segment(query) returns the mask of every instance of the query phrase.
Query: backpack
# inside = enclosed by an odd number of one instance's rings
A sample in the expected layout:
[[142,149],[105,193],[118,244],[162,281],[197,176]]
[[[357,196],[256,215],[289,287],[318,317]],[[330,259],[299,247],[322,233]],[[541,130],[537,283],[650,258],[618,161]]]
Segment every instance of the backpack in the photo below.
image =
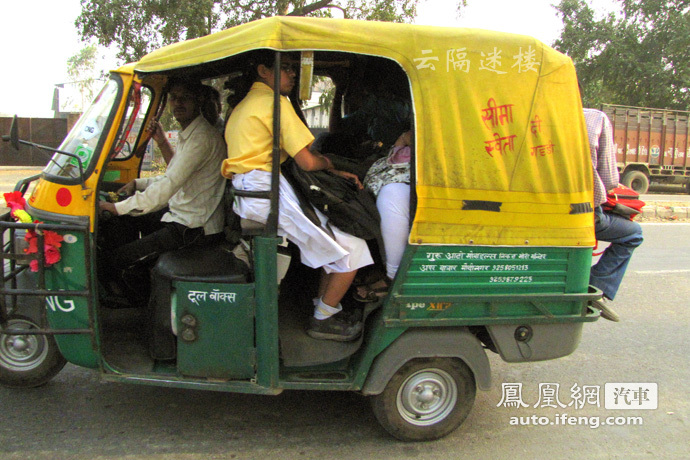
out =
[[329,218],[329,222],[345,232],[357,237],[367,240],[380,238],[380,219],[374,198],[365,190],[360,190],[349,180],[326,171],[303,171],[294,160],[288,160],[280,167],[284,176],[293,187],[300,200],[300,204],[306,216],[320,226],[320,222],[309,205],[317,209]]
[[646,203],[639,199],[640,194],[625,185],[619,184],[617,187],[607,193],[607,201],[601,205],[602,209],[606,212],[614,213],[633,220],[635,216],[641,213]]

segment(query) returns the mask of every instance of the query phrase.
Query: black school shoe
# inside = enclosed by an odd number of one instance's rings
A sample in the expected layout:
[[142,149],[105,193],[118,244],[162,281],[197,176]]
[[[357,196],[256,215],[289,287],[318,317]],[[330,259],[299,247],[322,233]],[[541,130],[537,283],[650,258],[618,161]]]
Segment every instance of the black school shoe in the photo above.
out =
[[363,325],[361,321],[352,322],[350,319],[339,313],[331,316],[323,320],[318,320],[312,316],[309,321],[309,326],[306,333],[311,337],[317,339],[345,342],[354,340],[359,337],[363,329]]

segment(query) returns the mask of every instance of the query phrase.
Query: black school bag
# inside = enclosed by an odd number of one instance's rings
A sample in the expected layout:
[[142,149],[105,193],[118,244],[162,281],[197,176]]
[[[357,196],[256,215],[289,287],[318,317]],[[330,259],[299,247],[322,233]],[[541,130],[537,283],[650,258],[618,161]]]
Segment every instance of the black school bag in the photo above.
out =
[[329,222],[343,231],[357,237],[367,240],[380,238],[380,218],[373,196],[365,190],[359,190],[354,183],[344,178],[326,171],[305,171],[299,167],[295,161],[291,159],[281,165],[281,170],[284,176],[296,191],[302,208],[306,216],[312,220],[315,224],[320,226],[317,216],[310,207],[310,205],[317,209],[329,218]]

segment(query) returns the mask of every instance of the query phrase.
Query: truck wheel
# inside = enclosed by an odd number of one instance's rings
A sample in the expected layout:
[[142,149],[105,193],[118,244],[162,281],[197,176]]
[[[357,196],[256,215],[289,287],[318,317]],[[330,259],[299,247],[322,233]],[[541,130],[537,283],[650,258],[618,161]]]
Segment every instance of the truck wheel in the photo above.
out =
[[373,396],[372,405],[375,416],[382,426],[393,436],[404,441],[427,441],[441,438],[456,429],[466,418],[474,402],[476,391],[476,384],[471,370],[459,359],[445,358],[421,358],[409,361],[394,374],[381,394]]
[[642,171],[635,170],[629,171],[624,174],[621,182],[638,193],[643,194],[647,192],[649,185],[649,179]]
[[[57,374],[67,362],[61,354],[53,337],[46,335],[16,335],[0,334],[0,385],[12,388],[31,388],[45,384]],[[16,315],[8,320],[7,328],[14,330],[25,330],[38,329],[36,323],[28,317]]]

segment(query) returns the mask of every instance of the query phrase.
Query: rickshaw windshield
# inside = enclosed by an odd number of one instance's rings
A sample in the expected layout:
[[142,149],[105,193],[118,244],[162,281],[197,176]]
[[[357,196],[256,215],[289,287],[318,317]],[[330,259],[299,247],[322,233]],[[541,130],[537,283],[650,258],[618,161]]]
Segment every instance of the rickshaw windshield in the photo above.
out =
[[[83,114],[60,146],[60,150],[73,153],[81,159],[83,170],[87,171],[93,158],[97,156],[93,154],[102,142],[102,136],[107,134],[106,126],[113,110],[114,110],[121,91],[121,84],[119,79],[110,79],[105,85],[87,111]],[[75,158],[56,152],[44,170],[45,174],[59,177],[72,179],[79,178],[80,174],[79,162]]]

